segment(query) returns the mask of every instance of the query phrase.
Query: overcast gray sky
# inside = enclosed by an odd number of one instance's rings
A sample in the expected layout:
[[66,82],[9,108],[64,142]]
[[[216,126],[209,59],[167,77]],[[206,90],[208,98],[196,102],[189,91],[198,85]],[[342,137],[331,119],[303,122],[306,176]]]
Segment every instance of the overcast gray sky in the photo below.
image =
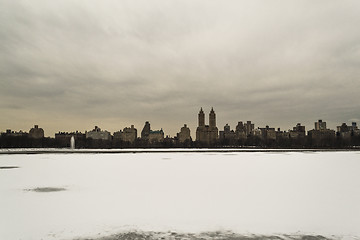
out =
[[305,0],[301,1],[275,0],[151,0],[65,0],[57,1],[35,0],[0,0],[0,132],[8,129],[28,131],[35,123],[43,127],[47,136],[53,136],[56,131],[90,130],[96,125],[112,132],[134,124],[140,132],[145,121],[150,121],[152,129],[164,129],[166,135],[174,136],[185,122],[189,125],[194,136],[199,108],[203,106],[208,122],[208,113],[212,105],[216,111],[219,130],[228,122],[233,129],[238,121],[252,120],[259,127],[270,126],[288,129],[300,122],[310,131],[317,119],[324,119],[332,129],[343,122],[359,121],[360,117],[360,1]]

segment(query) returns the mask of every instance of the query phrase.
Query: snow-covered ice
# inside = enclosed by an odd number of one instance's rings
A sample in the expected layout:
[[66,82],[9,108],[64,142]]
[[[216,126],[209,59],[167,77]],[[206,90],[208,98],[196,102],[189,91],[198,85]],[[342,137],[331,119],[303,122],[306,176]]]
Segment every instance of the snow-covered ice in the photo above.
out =
[[135,153],[106,153],[96,154],[90,153],[60,154],[0,154],[0,239],[67,239],[102,236],[130,229],[190,232],[228,230],[240,233],[269,234],[277,233],[281,234],[304,233],[343,236],[360,236],[360,152],[233,152]]

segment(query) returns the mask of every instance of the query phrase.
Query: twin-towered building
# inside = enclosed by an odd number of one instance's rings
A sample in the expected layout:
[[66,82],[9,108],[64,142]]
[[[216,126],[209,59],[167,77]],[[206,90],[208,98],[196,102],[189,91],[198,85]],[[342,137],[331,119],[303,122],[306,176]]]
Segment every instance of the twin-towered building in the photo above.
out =
[[217,142],[218,136],[218,129],[216,126],[216,115],[213,109],[213,107],[211,110],[209,114],[209,125],[205,125],[205,115],[203,109],[201,108],[199,113],[198,116],[198,126],[196,132],[196,141],[208,144],[212,144]]

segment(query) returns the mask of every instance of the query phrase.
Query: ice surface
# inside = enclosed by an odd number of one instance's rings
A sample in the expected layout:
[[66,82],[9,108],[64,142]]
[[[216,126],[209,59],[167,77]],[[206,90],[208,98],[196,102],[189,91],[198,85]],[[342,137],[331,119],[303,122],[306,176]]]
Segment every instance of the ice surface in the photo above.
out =
[[[88,236],[103,236],[129,229],[190,232],[228,230],[240,233],[271,234],[303,233],[344,236],[360,236],[360,152],[245,152],[170,153],[115,153],[38,154],[34,155],[0,154],[0,167],[17,166],[18,168],[0,168],[0,239],[69,239]],[[63,191],[29,191],[29,189],[60,189]]]

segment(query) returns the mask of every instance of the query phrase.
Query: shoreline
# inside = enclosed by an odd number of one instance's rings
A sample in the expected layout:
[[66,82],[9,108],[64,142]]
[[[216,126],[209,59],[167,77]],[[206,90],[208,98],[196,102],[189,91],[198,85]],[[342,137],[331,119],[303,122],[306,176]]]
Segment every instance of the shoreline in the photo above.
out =
[[59,149],[51,148],[46,148],[42,149],[40,148],[15,148],[13,149],[0,149],[0,155],[5,154],[102,154],[107,153],[105,154],[138,153],[236,153],[241,152],[245,153],[266,152],[278,153],[289,152],[355,152],[360,151],[360,149],[356,148],[352,149],[274,149],[252,148],[208,148],[202,148],[194,149],[196,148],[183,149],[179,148],[179,149],[174,148],[160,149],[149,148],[149,149],[143,148],[145,149],[75,149],[63,148]]

